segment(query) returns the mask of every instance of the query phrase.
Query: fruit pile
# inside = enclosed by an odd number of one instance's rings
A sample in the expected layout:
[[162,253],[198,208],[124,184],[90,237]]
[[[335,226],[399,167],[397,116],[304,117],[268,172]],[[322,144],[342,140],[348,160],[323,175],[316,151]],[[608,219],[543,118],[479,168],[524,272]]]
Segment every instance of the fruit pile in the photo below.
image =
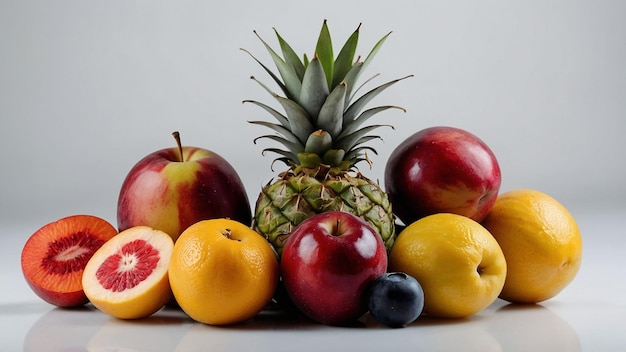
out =
[[182,146],[178,132],[173,133],[178,146],[157,151],[140,160],[129,172],[118,195],[117,230],[105,220],[89,215],[73,215],[41,227],[24,245],[21,260],[23,273],[32,290],[47,302],[64,308],[90,303],[103,312],[124,320],[147,317],[170,303],[198,322],[213,325],[227,325],[247,321],[272,304],[323,324],[343,326],[368,314],[389,327],[405,327],[423,314],[447,319],[471,316],[492,304],[498,297],[514,303],[537,303],[555,296],[572,281],[580,266],[582,245],[579,229],[569,212],[552,197],[534,190],[515,190],[500,194],[501,172],[495,155],[479,137],[458,128],[442,126],[422,129],[399,144],[386,161],[384,187],[364,176],[355,166],[361,161],[372,165],[366,152],[377,153],[367,142],[380,138],[370,132],[385,125],[364,124],[375,115],[398,106],[367,106],[381,92],[408,76],[385,83],[359,95],[359,78],[389,35],[379,40],[363,61],[355,57],[360,27],[355,30],[335,57],[329,29],[324,21],[312,58],[300,57],[276,31],[282,57],[259,36],[277,68],[277,74],[251,54],[281,90],[281,95],[251,77],[281,105],[284,113],[258,101],[244,100],[264,110],[277,121],[250,121],[276,132],[256,138],[280,143],[285,149],[267,148],[262,151],[276,153],[287,168],[263,188],[252,208],[237,172],[225,159],[210,150]]

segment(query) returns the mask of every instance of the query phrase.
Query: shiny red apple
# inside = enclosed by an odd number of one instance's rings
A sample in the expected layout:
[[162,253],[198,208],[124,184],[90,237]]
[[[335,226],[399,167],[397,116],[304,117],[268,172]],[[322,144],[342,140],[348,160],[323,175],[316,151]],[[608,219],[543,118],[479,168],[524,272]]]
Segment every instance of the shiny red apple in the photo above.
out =
[[178,147],[163,149],[150,154],[143,158],[131,169],[122,185],[118,200],[117,216],[119,232],[134,226],[144,225],[166,232],[175,240],[189,226],[201,220],[216,218],[229,218],[245,224],[251,224],[251,208],[244,186],[235,169],[221,156],[211,151],[195,147],[181,147],[179,132],[174,132]]
[[367,294],[370,284],[387,270],[387,253],[381,238],[371,226],[357,216],[343,212],[335,211],[315,215],[302,222],[292,233],[285,244],[281,259],[281,273],[284,286],[295,307],[301,312],[313,320],[328,325],[340,325],[350,323],[361,317],[367,310]]
[[385,189],[388,194],[395,215],[407,225],[427,215],[444,212],[453,213],[466,216],[476,221],[482,221],[495,202],[501,185],[501,171],[497,160],[491,149],[478,137],[467,131],[452,127],[441,126],[428,128],[417,132],[398,145],[387,161],[384,176]]

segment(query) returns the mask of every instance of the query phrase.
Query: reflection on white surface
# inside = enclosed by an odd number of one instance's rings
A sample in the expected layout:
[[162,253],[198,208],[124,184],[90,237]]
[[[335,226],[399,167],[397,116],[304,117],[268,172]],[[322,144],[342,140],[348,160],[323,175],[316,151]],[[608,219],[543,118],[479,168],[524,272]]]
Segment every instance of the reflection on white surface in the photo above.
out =
[[488,323],[488,330],[499,340],[503,351],[567,351],[572,352],[581,351],[581,345],[580,340],[576,332],[569,323],[549,309],[541,305],[517,305],[512,304],[501,307],[497,310]]
[[180,314],[169,314],[181,312],[162,312],[150,318],[137,321],[124,321],[113,318],[108,319],[92,337],[88,341],[86,347],[90,351],[174,351],[176,344],[181,337],[191,326],[191,321]]
[[392,329],[382,326],[368,316],[350,327],[331,327],[311,322],[303,318],[274,311],[267,311],[247,323],[224,327],[217,327],[196,323],[176,308],[167,308],[146,319],[129,321],[112,318],[89,306],[73,310],[53,308],[41,316],[30,328],[26,334],[23,345],[23,351],[227,351],[313,351],[354,350],[363,351],[393,348],[395,351],[405,349],[425,351],[581,351],[581,345],[577,333],[566,321],[549,309],[539,305],[517,306],[498,301],[495,305],[470,318],[449,320],[421,317],[410,326],[399,329]]
[[23,348],[24,352],[37,351],[77,351],[85,348],[89,339],[104,323],[108,318],[91,307],[85,307],[76,309],[68,310],[58,308],[54,308],[37,320],[28,331],[24,339]]

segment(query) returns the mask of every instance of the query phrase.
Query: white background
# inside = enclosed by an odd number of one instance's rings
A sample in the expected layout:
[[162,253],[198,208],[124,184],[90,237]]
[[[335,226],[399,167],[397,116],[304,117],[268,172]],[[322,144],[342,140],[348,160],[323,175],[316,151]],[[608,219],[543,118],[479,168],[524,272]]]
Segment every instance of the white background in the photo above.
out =
[[[271,119],[259,108],[241,103],[245,98],[274,103],[269,95],[248,78],[252,75],[271,85],[265,72],[239,48],[245,48],[270,65],[271,60],[253,30],[275,47],[274,27],[300,52],[311,55],[323,20],[327,19],[337,49],[361,22],[360,54],[366,55],[380,36],[393,32],[368,70],[370,75],[381,73],[374,85],[410,74],[415,76],[392,87],[377,98],[377,104],[402,105],[408,112],[386,111],[373,121],[395,125],[396,130],[379,129],[384,141],[372,143],[380,155],[372,155],[373,169],[361,164],[361,172],[381,182],[386,158],[401,141],[418,130],[439,124],[464,128],[482,138],[495,152],[503,172],[502,192],[517,188],[535,188],[551,195],[570,209],[582,229],[584,248],[583,263],[578,277],[560,296],[544,305],[566,323],[576,350],[623,349],[624,303],[623,219],[626,214],[625,158],[626,96],[626,2],[617,0],[579,1],[307,1],[40,1],[0,0],[0,253],[3,269],[0,273],[0,326],[2,345],[18,349],[50,309],[27,288],[18,265],[22,244],[38,227],[62,217],[79,213],[101,216],[115,225],[116,201],[121,183],[132,166],[147,153],[175,145],[170,132],[180,130],[184,144],[211,149],[229,160],[239,173],[253,204],[260,188],[276,174],[269,167],[274,156],[261,156],[262,149],[273,145],[265,140],[254,146],[253,138],[271,131],[246,123],[250,120]],[[489,336],[522,347],[526,341],[505,326],[536,327],[544,315],[522,310],[527,319],[500,325],[499,321],[513,316],[506,312],[489,319],[496,307],[473,320],[424,326],[431,334],[410,336],[433,336],[423,346],[438,347],[438,333],[457,333],[460,341],[476,343],[486,321]],[[539,335],[549,344],[528,350],[560,350],[547,319]],[[397,342],[412,330],[388,332],[386,343]],[[382,335],[364,333],[355,338],[367,345]],[[51,311],[53,323],[67,318],[63,312]],[[159,325],[159,332],[176,334],[168,325]],[[123,323],[107,320],[103,324],[124,327]],[[336,329],[322,337],[334,341]],[[96,325],[106,318],[94,312]],[[312,338],[303,331],[293,336]],[[152,341],[149,332],[142,341]]]
[[372,156],[373,170],[361,164],[362,173],[381,182],[386,158],[403,139],[422,128],[437,125],[450,125],[466,129],[482,138],[497,154],[503,173],[503,191],[515,188],[534,188],[546,192],[566,204],[620,201],[626,198],[623,132],[626,128],[626,3],[621,1],[401,1],[377,2],[321,0],[316,2],[268,1],[28,1],[6,0],[0,1],[0,147],[2,151],[0,222],[38,225],[75,213],[91,213],[115,222],[115,210],[119,187],[130,168],[144,155],[175,144],[170,132],[180,130],[184,144],[208,148],[225,157],[238,170],[253,203],[261,186],[275,174],[269,168],[274,155],[261,156],[261,149],[274,145],[265,140],[254,146],[252,138],[272,131],[245,121],[272,118],[256,106],[240,103],[245,99],[256,99],[275,105],[273,99],[248,77],[254,75],[271,86],[271,80],[249,56],[239,49],[244,47],[272,66],[271,59],[252,31],[256,30],[275,47],[274,27],[301,53],[312,54],[323,19],[327,19],[337,50],[358,24],[362,23],[359,53],[365,56],[380,37],[394,31],[369,69],[370,76],[380,72],[376,85],[411,73],[415,76],[390,88],[376,99],[378,104],[401,105],[408,113],[392,110],[379,114],[373,122],[393,124],[397,129],[379,129],[384,140],[371,143],[380,153]]

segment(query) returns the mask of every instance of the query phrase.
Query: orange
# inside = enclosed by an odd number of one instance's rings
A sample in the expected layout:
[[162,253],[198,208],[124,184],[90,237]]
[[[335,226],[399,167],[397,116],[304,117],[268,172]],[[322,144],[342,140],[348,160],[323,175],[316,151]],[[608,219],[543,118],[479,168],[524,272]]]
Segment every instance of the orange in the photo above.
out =
[[200,221],[186,229],[177,240],[174,246],[169,269],[170,284],[176,301],[186,314],[198,322],[213,325],[224,325],[242,322],[253,317],[261,311],[272,298],[279,279],[279,267],[276,254],[267,240],[249,227],[236,221],[227,219],[214,219]]
[[520,189],[501,194],[483,223],[499,243],[507,260],[508,272],[504,287],[500,297],[507,301],[521,303],[537,303],[554,297],[574,279],[580,267],[582,254],[582,239],[577,224],[566,208],[553,198],[546,194],[535,190]]
[[418,280],[424,290],[424,312],[431,316],[443,318],[462,318],[476,313],[487,307],[497,299],[504,284],[507,268],[503,253],[498,244],[488,231],[476,221],[462,215],[443,213],[439,213],[422,218],[406,227],[398,236],[389,255],[389,270],[405,272]]

